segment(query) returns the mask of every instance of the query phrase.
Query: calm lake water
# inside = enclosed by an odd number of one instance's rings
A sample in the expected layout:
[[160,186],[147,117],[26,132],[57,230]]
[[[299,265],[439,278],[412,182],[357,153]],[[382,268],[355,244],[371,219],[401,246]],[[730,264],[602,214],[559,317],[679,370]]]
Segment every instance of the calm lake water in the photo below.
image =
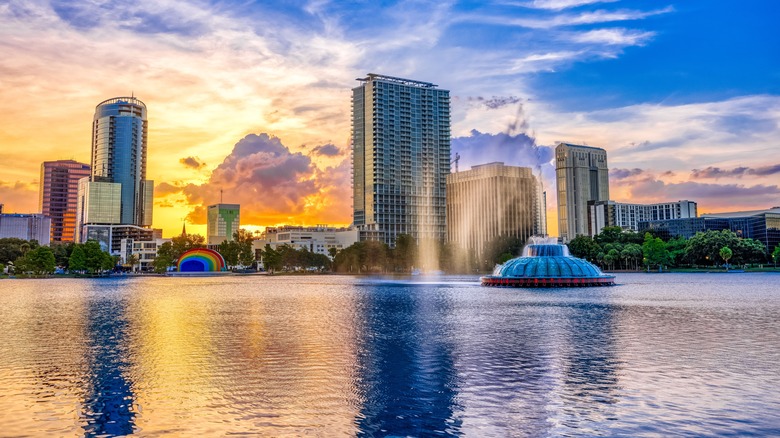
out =
[[381,281],[340,276],[199,278],[127,278],[84,280],[0,280],[0,436],[110,436],[126,434],[200,436],[255,434],[270,436],[715,436],[780,435],[780,274],[619,274],[617,287],[547,290],[481,288],[474,277],[448,277],[432,282]]

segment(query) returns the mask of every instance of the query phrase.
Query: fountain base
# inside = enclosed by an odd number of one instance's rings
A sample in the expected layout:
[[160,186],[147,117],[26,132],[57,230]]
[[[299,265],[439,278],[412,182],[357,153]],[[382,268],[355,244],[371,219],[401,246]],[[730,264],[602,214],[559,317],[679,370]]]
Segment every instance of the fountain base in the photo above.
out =
[[518,278],[506,277],[486,276],[480,278],[482,286],[501,287],[523,287],[527,288],[536,287],[580,287],[613,286],[615,283],[615,276],[606,276],[591,278],[577,278],[573,277],[569,278],[561,277],[548,278],[542,277],[532,277]]

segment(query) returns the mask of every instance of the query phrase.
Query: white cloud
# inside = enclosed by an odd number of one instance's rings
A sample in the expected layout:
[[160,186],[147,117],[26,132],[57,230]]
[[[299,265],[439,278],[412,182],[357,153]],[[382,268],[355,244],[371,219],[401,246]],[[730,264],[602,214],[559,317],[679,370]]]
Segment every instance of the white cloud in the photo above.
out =
[[611,3],[619,0],[534,0],[529,2],[506,2],[505,4],[513,5],[536,9],[559,10],[600,3]]
[[609,29],[598,29],[572,35],[572,40],[578,43],[591,44],[601,44],[627,46],[634,46],[643,45],[657,33],[649,31],[638,31],[620,28],[611,28]]

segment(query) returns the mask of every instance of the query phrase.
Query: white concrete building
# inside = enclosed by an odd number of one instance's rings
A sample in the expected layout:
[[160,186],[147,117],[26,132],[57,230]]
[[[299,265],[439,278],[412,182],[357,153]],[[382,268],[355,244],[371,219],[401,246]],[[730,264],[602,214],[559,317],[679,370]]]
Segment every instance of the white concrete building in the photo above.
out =
[[589,219],[588,223],[589,235],[594,236],[607,226],[618,226],[625,230],[639,231],[639,222],[674,219],[693,218],[697,217],[697,206],[696,202],[685,200],[653,204],[639,204],[621,203],[610,200],[608,201],[592,201],[588,203]]
[[134,271],[150,271],[154,269],[153,262],[156,257],[158,249],[163,243],[171,241],[171,239],[156,238],[150,241],[146,240],[138,240],[130,238],[121,239],[120,257],[121,257],[120,263],[124,265],[132,254],[138,256],[138,262],[134,267]]
[[267,243],[274,248],[284,245],[288,245],[298,250],[305,249],[312,252],[330,256],[329,249],[334,248],[339,251],[359,241],[359,231],[355,229],[330,227],[326,225],[318,225],[313,227],[293,226],[269,227],[257,238],[252,242],[255,252],[264,249]]

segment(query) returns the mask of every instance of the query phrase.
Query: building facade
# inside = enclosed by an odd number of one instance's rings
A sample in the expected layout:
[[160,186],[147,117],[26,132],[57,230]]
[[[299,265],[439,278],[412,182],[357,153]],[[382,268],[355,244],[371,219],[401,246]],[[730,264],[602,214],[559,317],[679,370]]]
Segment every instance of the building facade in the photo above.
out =
[[[135,231],[136,228],[147,229],[152,225],[153,195],[153,181],[146,179],[147,155],[147,136],[148,126],[146,104],[134,97],[119,97],[104,101],[97,105],[93,119],[91,173],[88,179],[80,181],[77,214],[78,225],[77,240],[83,242],[97,235],[145,235],[149,233]],[[107,240],[112,253],[119,253],[119,241],[112,237]]]
[[240,226],[240,205],[236,204],[217,204],[208,206],[207,213],[207,245],[218,245],[226,241],[230,241],[234,240],[234,233],[237,232]]
[[120,242],[120,249],[121,263],[126,264],[131,256],[135,255],[137,259],[137,263],[132,268],[133,271],[149,272],[154,270],[153,263],[157,255],[158,248],[164,243],[172,240],[170,239],[164,239],[156,237],[152,240],[145,240],[137,241],[132,238],[123,238]]
[[650,204],[639,204],[621,203],[610,200],[608,201],[592,201],[588,202],[589,216],[589,233],[591,237],[599,234],[604,227],[618,226],[625,230],[639,231],[639,223],[642,222],[697,217],[697,206],[696,202],[685,200],[664,203]]
[[589,235],[588,218],[588,201],[609,201],[609,187],[607,154],[605,149],[564,143],[560,143],[556,148],[556,177],[557,191],[559,235],[563,242],[567,242],[579,235]]
[[51,219],[41,214],[3,214],[0,207],[0,238],[15,238],[27,240],[36,240],[41,246],[50,245],[51,223]]
[[488,242],[500,236],[515,237],[525,241],[532,235],[546,235],[546,209],[544,191],[540,180],[533,175],[531,168],[507,166],[502,163],[490,163],[477,166],[472,166],[471,170],[454,173],[447,176],[447,235],[449,241],[480,256]]
[[680,236],[687,238],[693,237],[696,233],[711,230],[731,230],[740,237],[755,239],[762,242],[770,253],[780,244],[780,206],[765,210],[709,214],[704,214],[696,218],[660,220],[640,222],[639,226],[640,232],[653,230],[660,235],[668,238]]
[[439,89],[434,84],[374,74],[360,79],[361,85],[353,89],[352,106],[353,224],[366,235],[394,246],[398,234],[409,234],[417,240],[426,239],[444,240],[446,236],[446,177],[450,171],[450,91]]
[[360,232],[354,228],[338,228],[325,225],[318,225],[313,227],[289,226],[267,227],[263,233],[253,241],[253,247],[259,260],[259,251],[264,249],[267,244],[275,249],[280,246],[287,245],[299,250],[304,249],[311,252],[330,256],[331,249],[340,250],[350,246],[360,240]]
[[50,239],[52,243],[63,242],[73,242],[75,238],[76,228],[79,180],[90,176],[90,165],[70,160],[59,160],[57,161],[46,161],[41,164],[40,186],[39,193],[39,206],[41,214],[51,218],[51,234]]

